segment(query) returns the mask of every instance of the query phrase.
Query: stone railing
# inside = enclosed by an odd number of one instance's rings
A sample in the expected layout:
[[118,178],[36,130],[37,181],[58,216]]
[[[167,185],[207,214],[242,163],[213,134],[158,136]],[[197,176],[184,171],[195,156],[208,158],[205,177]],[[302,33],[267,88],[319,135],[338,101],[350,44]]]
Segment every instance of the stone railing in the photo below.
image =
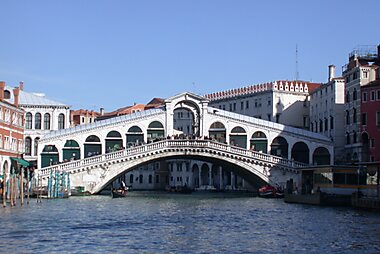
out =
[[307,165],[303,163],[293,161],[283,158],[260,152],[258,152],[209,140],[175,140],[168,139],[161,141],[155,142],[139,146],[128,148],[127,149],[78,160],[68,162],[39,169],[39,176],[47,176],[51,171],[68,172],[86,166],[101,164],[106,162],[129,157],[143,154],[148,152],[157,151],[167,148],[207,148],[221,152],[247,157],[255,160],[292,168],[303,167]]

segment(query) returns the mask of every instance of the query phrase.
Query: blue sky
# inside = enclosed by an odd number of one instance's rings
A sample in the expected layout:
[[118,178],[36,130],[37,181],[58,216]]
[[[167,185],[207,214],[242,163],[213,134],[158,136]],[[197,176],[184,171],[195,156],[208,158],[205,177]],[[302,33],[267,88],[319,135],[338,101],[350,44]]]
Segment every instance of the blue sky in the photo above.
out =
[[327,66],[334,63],[337,67],[337,75],[341,74],[341,66],[347,62],[349,52],[359,45],[380,45],[380,29],[378,16],[380,8],[380,0],[354,1],[333,1],[327,0],[311,1],[262,1],[224,0],[164,1],[91,0],[33,1],[0,0],[0,80],[6,81],[8,85],[16,86],[20,81],[24,81],[26,92],[44,92],[49,98],[71,105],[73,109],[83,108],[97,110],[102,106],[108,111],[135,103],[146,103],[154,97],[166,98],[186,90],[201,94],[281,79],[295,79],[295,49],[298,44],[299,79],[321,82],[327,81]]

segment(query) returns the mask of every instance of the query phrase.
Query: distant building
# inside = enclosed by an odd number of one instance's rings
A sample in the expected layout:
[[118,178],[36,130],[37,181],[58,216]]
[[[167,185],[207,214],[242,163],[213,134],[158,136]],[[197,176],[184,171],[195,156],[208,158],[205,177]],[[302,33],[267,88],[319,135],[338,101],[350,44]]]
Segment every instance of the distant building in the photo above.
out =
[[[50,132],[56,130],[68,128],[70,125],[70,109],[68,105],[46,98],[44,94],[35,93],[31,93],[24,91],[24,83],[20,81],[19,88],[19,107],[24,110],[25,128],[24,139],[25,149],[25,154],[24,158],[35,163],[38,157],[37,150],[38,152],[38,143],[41,137]],[[0,89],[4,89],[4,100],[10,103],[15,104],[17,97],[11,93],[13,88],[6,86],[4,82],[2,83],[4,87]]]
[[123,107],[111,112],[105,113],[101,112],[100,115],[97,116],[96,121],[98,121],[102,120],[119,116],[126,115],[138,112],[145,110],[145,105],[143,104],[137,104],[135,103],[134,105],[130,106]]
[[[19,98],[20,88],[14,88],[13,91],[5,90],[5,82],[0,82],[0,181],[7,178],[6,175],[10,174],[11,163],[12,165],[12,160],[16,160],[22,158],[24,151],[24,125],[23,127],[24,119],[24,111],[19,108]],[[4,96],[8,97],[11,93],[14,98],[14,104],[7,102],[4,98]]]
[[362,46],[356,49],[349,54],[349,62],[343,68],[342,74],[346,83],[345,90],[345,118],[346,142],[345,146],[346,162],[351,163],[362,162],[365,156],[360,133],[361,127],[361,122],[360,118],[361,114],[361,106],[362,102],[360,96],[362,87],[375,80],[378,76],[378,72],[380,57],[380,44],[376,50],[376,46]]
[[204,95],[210,102],[210,106],[224,110],[246,115],[265,120],[300,128],[309,129],[309,94],[322,85],[320,83],[316,83],[301,81],[285,81],[281,80],[272,82],[218,92]]
[[97,111],[82,109],[78,109],[80,110],[70,110],[70,126],[73,127],[77,125],[86,124],[94,122],[96,119],[96,118],[100,116],[100,113],[96,112]]
[[313,91],[310,95],[310,130],[317,133],[320,133],[332,139],[334,145],[335,163],[340,163],[344,161],[345,131],[342,127],[344,122],[345,115],[344,114],[344,108],[345,82],[343,77],[335,77],[335,65],[329,65],[329,74],[328,83],[324,84]]

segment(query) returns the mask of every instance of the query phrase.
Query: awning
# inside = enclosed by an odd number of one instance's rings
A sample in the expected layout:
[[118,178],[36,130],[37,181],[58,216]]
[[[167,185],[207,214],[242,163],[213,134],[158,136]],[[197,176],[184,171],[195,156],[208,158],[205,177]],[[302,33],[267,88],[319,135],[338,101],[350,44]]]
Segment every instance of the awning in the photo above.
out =
[[22,166],[25,167],[29,167],[30,165],[31,164],[27,161],[21,158],[11,157],[11,161],[12,160],[16,162]]

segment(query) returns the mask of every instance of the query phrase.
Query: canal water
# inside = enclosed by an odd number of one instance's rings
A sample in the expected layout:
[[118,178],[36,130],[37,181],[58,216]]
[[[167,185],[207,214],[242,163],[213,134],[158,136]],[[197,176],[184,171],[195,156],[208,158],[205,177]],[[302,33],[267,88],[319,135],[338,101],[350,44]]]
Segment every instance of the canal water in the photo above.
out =
[[0,208],[0,253],[38,253],[42,252],[99,253],[261,253],[380,253],[380,214],[360,211],[349,208],[323,207],[291,204],[286,204],[281,199],[275,200],[247,197],[200,194],[185,195],[177,194],[151,194],[132,195],[126,198],[113,199],[109,196],[70,197],[69,199],[45,200],[38,204],[35,199],[23,207]]

